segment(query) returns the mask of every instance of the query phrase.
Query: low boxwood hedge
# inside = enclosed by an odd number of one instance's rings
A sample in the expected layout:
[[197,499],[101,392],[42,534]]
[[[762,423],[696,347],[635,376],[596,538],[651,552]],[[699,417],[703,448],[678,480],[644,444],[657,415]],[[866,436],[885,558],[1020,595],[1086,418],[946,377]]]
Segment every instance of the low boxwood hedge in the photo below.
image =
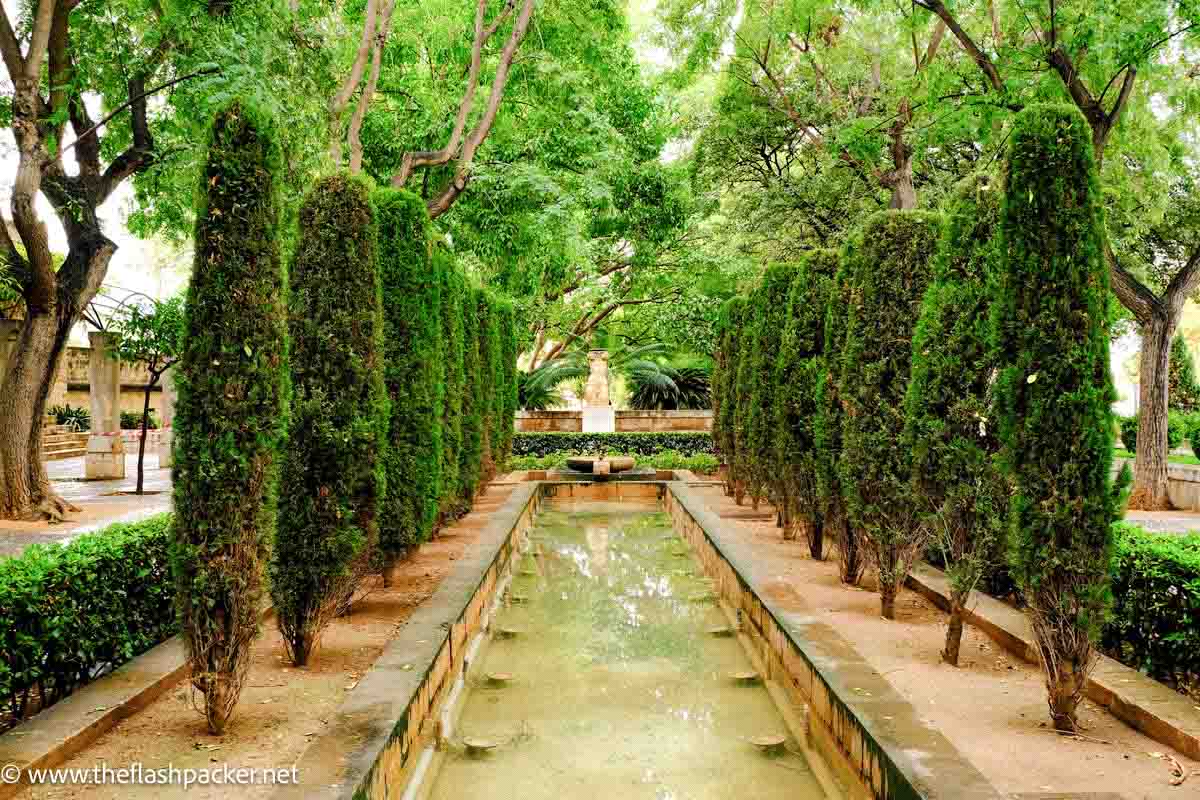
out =
[[714,453],[712,433],[688,431],[680,432],[579,433],[567,432],[520,432],[515,434],[512,456],[544,456],[556,454],[580,455],[617,453],[646,456],[670,450],[686,456]]
[[1150,533],[1129,524],[1118,524],[1112,575],[1113,608],[1111,618],[1103,630],[1102,646],[1112,657],[1157,679],[1186,690],[1200,688],[1200,535],[1181,536]]
[[140,522],[114,525],[79,537],[66,545],[34,545],[17,557],[0,559],[0,726],[52,704],[80,686],[136,656],[174,634],[177,629],[168,554],[171,514],[161,514]]

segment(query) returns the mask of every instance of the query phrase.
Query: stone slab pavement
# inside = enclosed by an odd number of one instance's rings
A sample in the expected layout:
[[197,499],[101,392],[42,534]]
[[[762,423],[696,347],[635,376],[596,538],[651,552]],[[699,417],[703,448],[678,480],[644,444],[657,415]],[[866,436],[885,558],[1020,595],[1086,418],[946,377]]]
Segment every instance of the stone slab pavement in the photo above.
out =
[[81,512],[69,514],[67,520],[61,523],[0,521],[0,558],[17,555],[31,544],[60,542],[64,543],[81,534],[99,529],[114,523],[136,521],[171,509],[171,469],[159,469],[157,453],[147,452],[144,463],[145,471],[144,490],[148,493],[141,496],[131,494],[136,488],[137,454],[126,454],[126,479],[120,480],[84,481],[84,457],[47,462],[47,472],[56,490],[68,501],[81,508]]
[[1125,514],[1124,521],[1154,532],[1184,534],[1194,532],[1200,532],[1200,512],[1182,510],[1160,511],[1142,511],[1132,510]]

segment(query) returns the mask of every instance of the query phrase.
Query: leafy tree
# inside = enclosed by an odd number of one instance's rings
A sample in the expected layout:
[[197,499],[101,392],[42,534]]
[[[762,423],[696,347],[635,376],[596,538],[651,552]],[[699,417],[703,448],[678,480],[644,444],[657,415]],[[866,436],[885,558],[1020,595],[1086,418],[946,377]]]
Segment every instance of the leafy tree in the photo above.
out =
[[442,327],[444,399],[442,433],[442,484],[441,513],[445,516],[455,515],[460,509],[460,474],[464,435],[464,409],[467,380],[465,369],[465,336],[463,307],[464,297],[468,291],[466,279],[448,251],[437,247],[432,258],[439,263],[434,272],[444,280],[441,289],[441,323]]
[[272,121],[243,101],[234,101],[214,122],[196,226],[194,274],[187,296],[185,345],[179,365],[174,497],[176,513],[171,556],[180,626],[190,662],[193,686],[204,695],[205,714],[211,733],[222,733],[240,695],[261,610],[263,564],[276,522],[278,452],[287,426],[287,341],[284,273],[278,249],[278,212],[274,174],[282,165]]
[[846,245],[842,263],[849,291],[845,344],[837,367],[839,375],[839,398],[844,405],[843,438],[838,465],[839,479],[851,520],[862,533],[864,546],[876,571],[883,618],[895,619],[895,598],[927,539],[910,490],[911,458],[907,450],[897,445],[904,427],[904,398],[909,383],[913,336],[922,298],[930,280],[941,225],[939,216],[927,212],[891,211],[875,213]]
[[776,365],[787,320],[787,302],[797,271],[796,264],[771,264],[764,272],[760,286],[753,296],[759,307],[755,334],[747,361],[749,369],[749,390],[746,440],[747,460],[756,485],[764,487],[781,511],[784,535],[789,538],[795,533],[789,516],[793,505],[787,495],[787,485],[775,460],[775,425]]
[[816,424],[819,413],[817,388],[827,368],[824,349],[824,326],[838,260],[837,251],[819,250],[801,258],[784,305],[784,327],[772,380],[775,386],[773,417],[774,443],[774,466],[784,484],[781,494],[789,505],[789,515],[795,523],[804,525],[811,556],[818,560],[824,559],[824,517],[819,485],[820,455],[817,450]]
[[1108,276],[1104,266],[1100,191],[1090,129],[1080,113],[1070,106],[1034,106],[1020,113],[1013,128],[1007,164],[1007,187],[1000,218],[1004,258],[992,317],[1000,372],[996,384],[1004,464],[1015,486],[1010,505],[1013,571],[1025,597],[1045,675],[1051,719],[1057,730],[1077,730],[1076,709],[1094,659],[1094,644],[1110,601],[1109,574],[1114,522],[1120,517],[1122,479],[1115,486],[1111,477],[1115,395],[1110,372],[1106,304]]
[[178,362],[184,344],[183,339],[185,331],[184,298],[176,297],[161,301],[151,300],[147,305],[135,304],[124,307],[123,314],[113,327],[117,337],[116,346],[108,352],[111,356],[125,363],[142,364],[150,377],[145,385],[139,442],[136,493],[142,495],[144,488],[144,463],[145,443],[151,415],[150,398],[154,387],[158,385],[163,374]]
[[271,595],[286,650],[296,666],[307,663],[324,629],[367,571],[378,537],[378,509],[384,486],[382,450],[387,436],[388,400],[383,380],[382,306],[376,255],[377,224],[366,182],[337,173],[318,182],[300,210],[300,240],[290,271],[289,318],[292,401],[288,445],[282,459],[280,517],[269,566]]
[[374,198],[379,228],[379,260],[384,326],[385,380],[391,405],[385,472],[388,490],[380,509],[380,547],[384,560],[391,563],[408,549],[426,541],[433,531],[440,505],[444,387],[441,306],[442,277],[433,273],[434,268],[447,266],[445,259],[431,259],[429,217],[419,196],[403,190],[377,189]]
[[1169,358],[1168,381],[1168,394],[1171,410],[1190,412],[1200,409],[1200,385],[1196,381],[1194,363],[1186,341],[1182,336],[1177,334],[1173,339]]
[[943,555],[950,586],[950,616],[942,658],[957,667],[965,602],[988,568],[1000,561],[1009,488],[997,462],[999,447],[992,389],[995,373],[995,352],[991,349],[989,319],[991,296],[1001,252],[997,227],[1002,193],[995,178],[984,174],[963,181],[948,207],[946,228],[939,248],[932,282],[926,291],[912,342],[912,372],[905,401],[906,420],[902,446],[912,454],[913,493]]

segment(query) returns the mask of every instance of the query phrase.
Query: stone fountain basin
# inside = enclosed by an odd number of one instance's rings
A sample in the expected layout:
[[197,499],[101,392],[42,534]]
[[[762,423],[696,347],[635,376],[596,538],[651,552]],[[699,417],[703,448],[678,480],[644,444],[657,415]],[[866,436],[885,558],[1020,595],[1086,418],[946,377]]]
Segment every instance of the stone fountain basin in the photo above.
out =
[[631,457],[618,457],[603,459],[592,457],[569,457],[566,462],[568,467],[573,470],[590,474],[594,472],[596,461],[608,461],[610,474],[632,470],[636,461]]

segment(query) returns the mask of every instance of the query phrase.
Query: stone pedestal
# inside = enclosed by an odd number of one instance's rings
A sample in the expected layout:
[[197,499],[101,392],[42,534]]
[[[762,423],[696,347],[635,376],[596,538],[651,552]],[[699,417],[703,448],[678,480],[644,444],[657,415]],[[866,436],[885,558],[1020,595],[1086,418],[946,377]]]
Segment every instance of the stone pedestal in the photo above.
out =
[[161,394],[161,426],[164,430],[172,426],[177,397],[174,376],[174,367],[164,372],[160,380],[162,389]]
[[615,432],[615,410],[610,406],[598,406],[596,407],[584,407],[582,414],[582,433],[608,433]]
[[87,452],[85,458],[85,480],[105,480],[124,479],[126,475],[125,464],[125,451],[123,439],[118,435],[93,435],[88,438]]
[[157,444],[157,450],[159,462],[159,468],[162,469],[173,467],[173,430],[170,428],[164,428],[159,433]]
[[94,435],[120,431],[120,366],[119,361],[109,355],[113,335],[102,331],[89,332],[90,353],[88,369],[90,392],[91,430]]

